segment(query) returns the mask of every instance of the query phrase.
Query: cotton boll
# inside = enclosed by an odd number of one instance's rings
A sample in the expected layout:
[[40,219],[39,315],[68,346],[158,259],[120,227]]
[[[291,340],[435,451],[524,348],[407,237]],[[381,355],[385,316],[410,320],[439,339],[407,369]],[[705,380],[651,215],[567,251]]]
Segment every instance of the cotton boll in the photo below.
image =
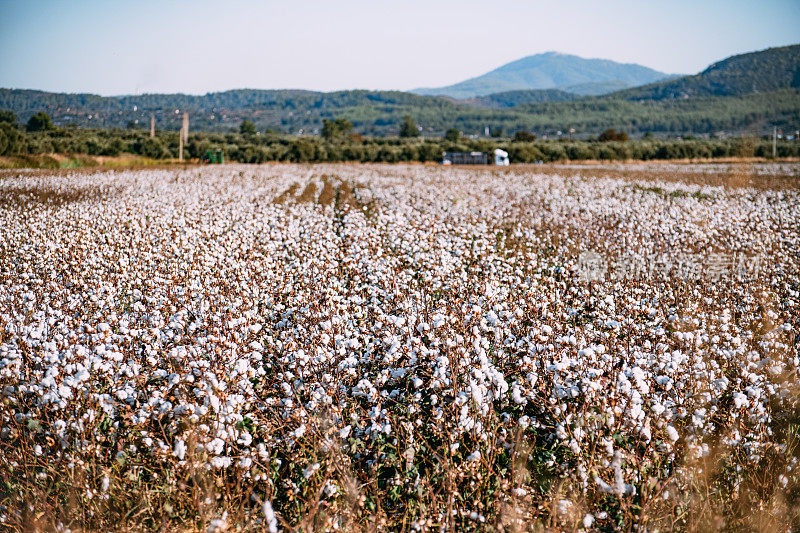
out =
[[262,511],[264,515],[264,522],[268,532],[271,533],[277,533],[278,531],[277,519],[274,512],[270,501],[265,501],[262,506]]
[[666,428],[667,435],[672,442],[676,442],[679,438],[679,434],[677,430],[671,425],[668,425]]
[[187,447],[184,441],[179,438],[175,443],[174,449],[174,453],[177,458],[182,461],[184,459]]
[[215,519],[211,520],[207,529],[208,533],[222,533],[228,530],[228,526],[225,518]]

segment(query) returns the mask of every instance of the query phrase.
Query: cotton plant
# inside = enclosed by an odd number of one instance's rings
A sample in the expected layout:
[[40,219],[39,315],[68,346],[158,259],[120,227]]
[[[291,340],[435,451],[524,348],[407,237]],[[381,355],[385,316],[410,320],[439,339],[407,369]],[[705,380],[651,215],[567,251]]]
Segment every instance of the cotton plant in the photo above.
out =
[[[793,445],[783,418],[794,409],[798,363],[800,200],[797,190],[737,189],[651,180],[635,183],[600,175],[594,180],[514,168],[499,172],[412,166],[289,165],[1,176],[0,193],[17,200],[0,202],[0,391],[4,469],[11,473],[32,461],[37,476],[53,479],[47,465],[102,467],[108,471],[86,487],[108,501],[140,469],[220,479],[239,479],[253,497],[252,518],[271,531],[301,523],[295,502],[324,502],[329,527],[376,510],[378,501],[363,488],[377,478],[385,513],[410,513],[418,530],[456,522],[466,528],[504,519],[496,509],[508,505],[521,524],[541,519],[544,508],[576,528],[606,527],[627,516],[642,498],[675,506],[703,462],[714,459],[721,443],[755,463],[780,455],[784,485],[795,484]],[[682,278],[649,262],[674,256],[707,258],[711,250],[732,249],[763,258],[758,276]],[[609,263],[601,278],[582,279],[579,254],[589,249]],[[224,530],[233,519],[221,512],[205,516],[208,530]],[[561,496],[542,491],[543,478],[560,482]],[[410,502],[445,493],[424,511]],[[746,472],[733,472],[731,486],[744,486]]]

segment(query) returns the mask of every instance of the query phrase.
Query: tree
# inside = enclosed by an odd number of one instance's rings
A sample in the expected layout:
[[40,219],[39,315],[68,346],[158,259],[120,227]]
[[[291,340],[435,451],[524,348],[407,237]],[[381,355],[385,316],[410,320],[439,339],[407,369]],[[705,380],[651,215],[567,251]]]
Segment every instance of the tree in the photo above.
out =
[[416,124],[410,115],[405,115],[401,124],[399,133],[400,137],[409,138],[414,137],[418,137],[420,134],[418,128]]
[[11,124],[15,126],[17,125],[17,118],[16,114],[9,110],[0,110],[0,123],[6,123]]
[[519,142],[532,142],[536,140],[536,135],[531,133],[527,131],[517,131],[514,136],[514,141]]
[[334,120],[323,119],[323,127],[321,131],[322,137],[330,141],[337,140],[353,131],[353,124],[348,120],[344,118],[338,118]]
[[31,116],[26,126],[26,131],[31,132],[45,131],[54,129],[54,127],[49,116],[43,112],[39,112]]
[[502,127],[498,127],[494,128],[491,128],[490,132],[491,136],[497,138],[502,137],[504,132]]
[[171,155],[169,151],[158,138],[154,138],[146,137],[146,138],[137,140],[134,144],[134,153],[155,159],[161,159],[170,157]]
[[0,122],[0,155],[6,155],[23,151],[24,147],[24,136],[17,128],[16,123]]
[[449,128],[445,133],[445,134],[444,138],[448,141],[453,142],[457,142],[460,138],[461,136],[460,131],[454,128]]
[[597,139],[602,142],[613,141],[628,141],[628,135],[624,132],[620,131],[620,133],[613,129],[606,129]]
[[246,119],[241,122],[239,130],[242,135],[256,135],[256,129],[254,123],[251,121]]

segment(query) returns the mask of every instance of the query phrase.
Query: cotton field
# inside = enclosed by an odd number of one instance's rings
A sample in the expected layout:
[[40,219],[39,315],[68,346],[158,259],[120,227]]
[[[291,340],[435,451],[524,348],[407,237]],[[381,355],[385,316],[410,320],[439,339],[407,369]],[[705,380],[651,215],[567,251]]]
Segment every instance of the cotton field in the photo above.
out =
[[749,167],[727,185],[725,167],[637,168],[635,178],[622,177],[620,168],[521,167],[496,170],[425,166],[277,165],[66,173],[21,172],[0,174],[0,522],[17,529],[74,530],[385,530],[438,531],[783,529],[800,526],[800,413],[797,403],[800,312],[800,192],[797,165]]

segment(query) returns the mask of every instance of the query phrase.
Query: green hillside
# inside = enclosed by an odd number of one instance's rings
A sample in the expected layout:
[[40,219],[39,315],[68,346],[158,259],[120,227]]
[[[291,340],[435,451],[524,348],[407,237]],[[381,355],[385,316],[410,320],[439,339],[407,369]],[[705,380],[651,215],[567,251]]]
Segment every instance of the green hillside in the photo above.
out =
[[395,91],[342,91],[326,93],[297,90],[234,90],[203,95],[153,94],[134,96],[104,97],[88,94],[63,94],[29,90],[0,89],[0,108],[14,111],[23,123],[36,112],[43,111],[51,116],[55,125],[97,128],[149,128],[151,114],[155,117],[157,130],[179,130],[182,112],[189,112],[191,131],[227,132],[237,130],[243,119],[252,120],[260,132],[272,131],[288,134],[318,134],[325,119],[346,118],[354,124],[356,133],[379,136],[397,136],[403,115],[410,115],[422,129],[423,136],[441,136],[447,129],[455,128],[467,135],[482,136],[486,128],[507,133],[523,130],[549,136],[574,128],[578,137],[595,136],[607,128],[621,129],[632,135],[651,132],[662,135],[764,133],[775,126],[789,132],[800,128],[800,47],[796,45],[732,57],[713,65],[701,73],[606,95],[582,97],[556,89],[510,91],[464,100],[420,95]]
[[686,76],[660,83],[656,83],[622,91],[608,96],[632,100],[658,100],[710,96],[736,96],[774,91],[791,88],[800,88],[800,45],[793,45],[734,56],[713,64],[697,75]]
[[566,124],[580,132],[592,132],[612,128],[635,134],[649,132],[668,134],[723,132],[729,134],[744,132],[755,134],[767,132],[774,126],[791,132],[800,128],[800,91],[796,89],[784,89],[777,91],[739,96],[708,96],[685,99],[648,100],[636,101],[605,97],[586,98],[572,102],[542,103],[525,105],[512,109],[529,117],[533,130],[552,128],[556,124]]
[[522,90],[502,92],[463,100],[456,100],[455,102],[477,107],[492,108],[511,108],[531,103],[549,102],[572,101],[579,99],[580,95],[555,89],[531,89],[529,90]]

